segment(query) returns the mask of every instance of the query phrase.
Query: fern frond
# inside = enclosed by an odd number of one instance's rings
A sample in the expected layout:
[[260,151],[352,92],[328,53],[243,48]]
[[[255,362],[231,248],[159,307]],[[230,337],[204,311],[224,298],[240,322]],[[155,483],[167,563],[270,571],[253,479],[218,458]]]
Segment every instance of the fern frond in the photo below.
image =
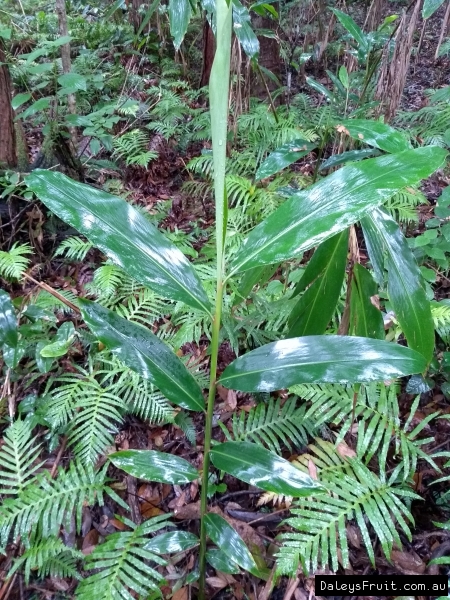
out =
[[158,157],[158,153],[152,150],[147,149],[149,141],[148,134],[144,131],[139,129],[135,129],[122,135],[114,140],[114,149],[113,156],[116,156],[125,160],[127,166],[134,165],[138,165],[143,167],[147,167],[148,163],[152,160]]
[[30,261],[26,256],[28,254],[32,254],[33,250],[29,244],[20,244],[16,241],[9,251],[0,251],[0,276],[9,279],[20,279],[27,268]]
[[126,277],[125,271],[120,267],[111,263],[106,263],[98,268],[94,273],[93,280],[90,289],[102,298],[108,298],[116,294],[118,289],[123,283]]
[[174,424],[182,430],[186,437],[189,442],[194,445],[196,441],[196,431],[193,419],[184,411],[180,411],[176,416],[174,420]]
[[[349,555],[346,531],[346,522],[354,519],[361,532],[363,541],[372,564],[376,561],[366,519],[380,540],[384,555],[389,559],[394,543],[401,547],[400,530],[411,540],[411,533],[409,523],[413,523],[413,518],[404,500],[420,498],[409,489],[390,485],[380,479],[373,473],[358,459],[345,459],[338,454],[333,444],[319,441],[319,445],[310,447],[313,454],[306,456],[318,466],[318,479],[327,490],[327,494],[314,496],[302,501],[295,501],[291,512],[295,515],[284,521],[293,528],[292,532],[281,534],[282,546],[279,551],[277,561],[277,569],[279,573],[288,574],[296,571],[301,561],[309,572],[329,566],[336,572],[340,561],[345,568],[349,563]],[[298,464],[299,468],[307,469],[304,464]],[[307,458],[303,456],[303,463]]]
[[29,548],[19,557],[15,559],[12,567],[7,576],[10,577],[17,571],[23,569],[26,583],[28,584],[31,576],[31,571],[37,570],[38,577],[42,578],[49,577],[81,579],[77,566],[77,562],[83,560],[84,556],[82,552],[67,546],[58,538],[50,537],[35,543]]
[[50,393],[52,400],[48,407],[47,418],[54,428],[63,427],[68,427],[68,444],[72,446],[76,455],[83,464],[95,464],[98,457],[105,449],[113,443],[114,436],[118,431],[118,425],[122,422],[125,409],[124,401],[118,395],[114,384],[108,387],[102,386],[93,375],[80,369],[80,375],[74,374],[68,374],[55,379],[54,383],[64,384],[53,389]]
[[124,523],[132,530],[111,534],[104,543],[96,547],[86,560],[86,569],[97,571],[82,581],[77,588],[76,596],[78,600],[116,600],[121,599],[132,600],[135,596],[146,597],[152,592],[159,592],[161,597],[160,587],[164,581],[163,577],[154,567],[167,565],[167,561],[153,551],[146,548],[151,534],[171,524],[168,519],[171,515],[163,515],[151,519],[140,525],[136,525],[128,519],[123,519]]
[[116,306],[116,312],[122,317],[128,320],[136,322],[148,327],[151,327],[155,321],[159,319],[165,314],[168,304],[156,296],[156,294],[147,288],[142,288],[137,295],[129,296],[125,302]]
[[103,504],[103,496],[106,492],[123,506],[123,502],[105,483],[107,465],[102,471],[95,473],[92,467],[86,467],[77,462],[72,462],[68,470],[59,473],[57,479],[50,479],[47,473],[43,474],[34,482],[28,485],[17,498],[5,500],[0,507],[0,537],[2,548],[7,544],[10,536],[14,539],[20,535],[23,543],[27,544],[29,533],[38,530],[41,539],[58,534],[61,526],[69,527],[71,519],[74,513],[77,531],[81,528],[83,506],[90,506],[96,503]]
[[0,450],[0,465],[1,469],[0,476],[0,494],[9,495],[17,495],[23,492],[24,488],[35,478],[35,473],[43,463],[35,464],[42,447],[36,443],[37,437],[32,437],[32,428],[29,421],[17,420],[7,428],[3,438],[4,442]]
[[292,452],[294,447],[300,447],[306,444],[308,436],[314,431],[314,423],[305,420],[305,407],[297,407],[296,398],[291,397],[281,406],[280,399],[275,400],[271,397],[267,404],[260,403],[248,412],[241,411],[239,416],[234,414],[231,423],[231,432],[227,429],[225,425],[219,421],[219,424],[227,439],[231,441],[251,441],[267,447],[279,455],[282,451],[280,443],[285,445]]
[[438,302],[432,301],[431,304],[431,310],[434,323],[435,329],[438,334],[447,344],[450,343],[450,300],[445,299]]
[[[36,306],[44,309],[53,310],[59,310],[68,313],[72,313],[72,310],[63,302],[45,290],[40,290],[34,301]],[[58,293],[68,300],[70,302],[77,306],[78,302],[78,298],[74,293],[69,290],[59,289]]]
[[418,222],[417,207],[419,204],[428,204],[426,197],[417,188],[409,187],[396,193],[395,195],[385,202],[385,206],[395,219],[405,223]]
[[72,259],[78,261],[83,261],[86,257],[88,253],[94,246],[88,241],[84,240],[78,236],[72,236],[63,241],[58,247],[53,255],[56,256],[65,255],[68,259]]

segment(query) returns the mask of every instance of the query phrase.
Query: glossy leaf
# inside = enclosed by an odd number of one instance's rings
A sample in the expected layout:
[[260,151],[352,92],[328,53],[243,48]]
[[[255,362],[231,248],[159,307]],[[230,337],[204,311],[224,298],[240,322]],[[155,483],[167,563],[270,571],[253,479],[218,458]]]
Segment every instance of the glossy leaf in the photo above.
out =
[[361,29],[351,17],[345,13],[335,8],[331,8],[332,11],[336,16],[345,29],[346,29],[362,49],[367,49],[368,45],[367,37]]
[[239,304],[242,300],[246,300],[253,288],[256,284],[263,285],[270,279],[277,269],[279,265],[266,265],[245,271],[239,283],[239,286],[234,299],[233,306]]
[[389,153],[399,153],[411,149],[411,145],[404,135],[389,125],[380,121],[359,119],[352,119],[340,121],[338,127],[341,126],[345,127],[351,137],[356,140]]
[[71,321],[63,323],[59,329],[55,337],[55,341],[50,344],[46,344],[41,348],[40,353],[41,357],[46,358],[57,358],[65,355],[70,347],[75,337],[76,333],[73,323]]
[[379,155],[380,153],[377,149],[368,148],[364,149],[358,150],[353,150],[334,155],[323,161],[320,167],[320,171],[331,168],[350,162],[356,162],[362,160],[366,158],[370,158]]
[[72,180],[61,173],[43,170],[34,170],[26,179],[27,185],[49,209],[60,218],[83,234],[115,263],[119,265],[130,275],[162,296],[184,302],[192,307],[207,311],[209,307],[207,296],[193,267],[187,259],[160,231],[150,224],[146,218],[128,203],[121,199],[99,190]]
[[254,228],[237,252],[231,265],[231,275],[260,265],[271,264],[294,258],[304,251],[318,245],[362,218],[367,212],[407,185],[411,185],[428,176],[441,166],[445,159],[446,153],[443,149],[435,147],[425,147],[396,154],[383,156],[346,166],[307,189],[296,193],[286,201],[264,221]]
[[199,411],[204,410],[204,400],[202,391],[192,375],[187,369],[183,363],[170,348],[148,329],[138,324],[129,321],[121,317],[116,313],[105,308],[96,303],[85,300],[80,300],[80,307],[85,322],[98,339],[114,353],[126,365],[156,385],[166,397],[174,403],[188,409]]
[[313,78],[311,77],[306,77],[306,83],[319,93],[326,97],[329,101],[333,103],[337,101],[337,99],[335,95],[327,88]]
[[11,347],[16,347],[18,342],[17,320],[14,308],[9,295],[6,291],[0,289],[0,345],[5,343]]
[[186,33],[191,16],[191,5],[190,0],[169,0],[168,12],[170,24],[170,31],[173,38],[175,49],[178,51]]
[[362,223],[370,258],[372,263],[379,273],[383,258],[381,253],[385,253],[385,264],[388,275],[388,295],[394,311],[410,347],[422,353],[428,363],[431,359],[434,347],[434,329],[431,311],[430,303],[427,299],[420,270],[410,249],[407,242],[396,223],[384,209],[377,209],[365,218]]
[[216,226],[216,255],[219,272],[223,270],[224,254],[224,245],[226,234],[228,205],[225,188],[226,148],[228,122],[227,118],[228,110],[231,46],[230,42],[232,27],[232,1],[228,5],[226,0],[216,0],[216,22],[217,26],[216,47],[220,47],[221,51],[215,53],[214,60],[211,71],[209,90],[210,97],[211,131],[213,149],[215,214]]
[[124,450],[109,455],[108,457],[115,466],[136,478],[146,481],[181,485],[195,480],[199,478],[199,473],[189,462],[177,456],[161,452],[149,450]]
[[295,290],[294,295],[304,292],[290,314],[288,323],[289,327],[289,337],[296,336],[304,336],[324,333],[334,313],[341,291],[345,275],[348,247],[348,229],[322,243],[316,250]]
[[195,535],[186,531],[176,530],[161,534],[149,540],[143,547],[144,550],[151,551],[160,554],[170,554],[182,552],[197,545],[199,542],[199,538]]
[[206,557],[207,562],[215,569],[223,573],[231,574],[238,574],[240,571],[238,565],[232,560],[223,552],[217,548],[211,548],[207,550]]
[[80,91],[78,90],[86,91],[87,87],[87,80],[84,76],[74,72],[69,72],[71,73],[66,73],[58,77],[58,82],[61,87],[69,89],[75,91]]
[[380,381],[422,372],[426,369],[426,361],[421,354],[409,348],[385,341],[354,337],[328,335],[291,338],[271,343],[260,347],[238,358],[225,369],[219,381],[222,386],[232,389],[250,392],[269,392],[290,387],[302,383],[350,383]]
[[384,339],[385,335],[383,319],[381,311],[372,303],[371,298],[377,294],[377,287],[375,282],[370,273],[360,264],[356,263],[353,267],[353,275],[351,283],[350,310],[350,333],[357,336],[379,339]]
[[258,574],[258,569],[256,563],[242,538],[236,531],[224,518],[217,514],[213,513],[209,513],[204,516],[206,531],[208,536],[228,558],[246,570],[253,573]]
[[294,141],[285,144],[275,151],[270,154],[263,162],[258,169],[255,176],[256,181],[269,177],[295,162],[300,158],[306,155],[318,145],[302,139],[298,139]]
[[211,452],[211,460],[216,468],[226,472],[243,481],[267,491],[296,497],[313,495],[324,491],[320,483],[298,469],[289,462],[257,444],[246,442],[237,442],[231,441],[214,446]]
[[422,10],[422,16],[425,20],[426,19],[433,15],[444,2],[446,0],[424,0],[424,2]]
[[250,59],[257,58],[260,47],[258,39],[252,28],[250,15],[248,9],[238,0],[232,0],[233,4],[233,27],[235,34],[239,41],[244,51]]

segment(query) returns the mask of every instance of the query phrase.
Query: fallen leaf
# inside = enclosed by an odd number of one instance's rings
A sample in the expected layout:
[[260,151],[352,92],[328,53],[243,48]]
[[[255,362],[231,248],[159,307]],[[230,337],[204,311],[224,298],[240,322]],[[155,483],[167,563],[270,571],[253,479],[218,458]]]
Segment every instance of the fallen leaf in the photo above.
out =
[[407,575],[419,575],[425,572],[426,565],[418,555],[412,550],[408,552],[393,550],[391,554],[391,560],[396,568],[404,574]]
[[355,451],[350,448],[345,442],[341,442],[337,445],[336,449],[338,453],[341,457],[347,457],[352,458],[356,457],[356,455]]
[[164,514],[164,511],[157,507],[149,503],[144,503],[141,507],[141,515],[144,520],[157,516]]
[[315,480],[318,480],[317,470],[316,466],[312,460],[310,459],[308,459],[308,471],[311,478]]
[[89,533],[84,537],[82,544],[82,551],[84,555],[90,554],[95,548],[98,544],[99,538],[99,532],[95,529],[91,529]]
[[185,586],[175,592],[172,596],[172,600],[188,600],[189,594],[188,588],[189,587]]

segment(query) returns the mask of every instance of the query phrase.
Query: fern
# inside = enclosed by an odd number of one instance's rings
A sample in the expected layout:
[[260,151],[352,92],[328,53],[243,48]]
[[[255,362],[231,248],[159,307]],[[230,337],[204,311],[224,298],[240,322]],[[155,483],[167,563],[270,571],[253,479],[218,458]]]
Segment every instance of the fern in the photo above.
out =
[[63,241],[59,246],[55,252],[55,256],[65,256],[70,259],[78,261],[83,261],[86,257],[88,253],[94,246],[88,241],[84,240],[78,236],[72,236]]
[[106,493],[122,506],[127,508],[123,502],[105,483],[107,465],[102,471],[96,473],[90,466],[86,467],[75,461],[70,464],[68,471],[60,472],[56,479],[50,479],[47,473],[42,474],[37,480],[27,485],[18,497],[5,500],[0,507],[0,541],[3,548],[7,544],[10,536],[14,539],[20,535],[25,546],[29,544],[29,535],[38,531],[41,539],[58,534],[61,526],[69,527],[71,518],[74,512],[77,532],[81,529],[82,506],[88,506],[97,503],[103,504],[103,495]]
[[123,283],[127,276],[124,270],[120,267],[108,262],[98,268],[94,273],[93,281],[89,286],[89,291],[94,293],[99,296],[100,299],[107,299],[116,294],[118,290]]
[[141,597],[147,597],[150,592],[159,592],[161,598],[160,586],[165,582],[163,577],[154,567],[167,565],[167,561],[153,551],[146,548],[150,541],[149,535],[169,525],[169,515],[162,515],[151,519],[140,525],[136,525],[128,519],[122,519],[124,523],[131,531],[120,532],[108,536],[104,543],[96,547],[86,560],[86,569],[98,571],[82,581],[77,588],[76,596],[78,600],[114,600],[123,599],[132,600],[137,594]]
[[432,413],[422,420],[418,426],[409,431],[411,421],[418,406],[419,398],[412,404],[410,417],[403,426],[400,421],[397,396],[399,388],[395,385],[373,384],[363,387],[356,395],[352,386],[307,384],[292,387],[290,391],[311,402],[311,407],[306,411],[305,418],[313,421],[318,426],[331,423],[341,426],[335,443],[340,442],[352,427],[352,416],[359,420],[357,449],[358,457],[367,464],[377,455],[380,472],[380,477],[384,480],[388,451],[393,443],[394,456],[401,454],[402,459],[398,469],[394,473],[395,477],[402,476],[405,481],[414,471],[419,457],[427,462],[434,468],[438,468],[431,457],[420,448],[430,442],[432,438],[416,439],[420,432],[438,413]]
[[450,302],[447,298],[438,302],[432,301],[431,304],[431,310],[435,328],[436,331],[445,343],[450,343]]
[[157,297],[156,294],[147,288],[142,288],[137,295],[131,295],[122,303],[116,307],[116,312],[125,319],[139,323],[145,326],[150,327],[163,315],[167,309],[167,303]]
[[158,153],[151,150],[147,150],[149,139],[147,133],[139,129],[135,129],[126,133],[114,140],[114,155],[125,160],[127,166],[136,165],[146,167],[150,161],[158,157]]
[[20,244],[16,241],[8,252],[0,251],[0,276],[9,279],[20,279],[27,268],[30,261],[26,256],[28,254],[32,254],[33,250],[29,244]]
[[379,538],[384,555],[389,559],[394,543],[401,547],[399,529],[411,540],[411,533],[408,521],[412,523],[413,518],[403,499],[410,500],[420,498],[408,489],[403,487],[394,487],[381,480],[373,473],[357,458],[347,459],[338,454],[333,444],[318,439],[317,446],[310,446],[312,454],[303,456],[297,466],[308,473],[308,459],[314,463],[318,471],[318,479],[327,491],[325,495],[318,495],[301,502],[295,501],[291,510],[294,516],[289,518],[284,522],[294,528],[292,532],[281,534],[280,538],[283,544],[279,551],[277,561],[277,572],[290,575],[297,570],[300,560],[306,571],[312,571],[329,566],[336,572],[340,561],[345,568],[349,565],[349,554],[346,533],[346,522],[354,519],[360,529],[363,541],[372,564],[376,561],[366,519]]
[[174,420],[175,425],[181,429],[190,443],[194,445],[196,441],[196,432],[194,422],[192,418],[184,411],[180,411],[176,416]]
[[73,548],[67,546],[58,538],[51,537],[36,542],[19,557],[14,560],[14,563],[8,574],[8,578],[20,569],[24,569],[25,583],[29,583],[31,572],[37,570],[38,577],[43,578],[48,577],[81,579],[76,563],[85,558],[83,553]]
[[219,421],[219,425],[228,440],[241,441],[251,441],[266,446],[275,453],[281,454],[281,441],[292,453],[293,447],[301,447],[307,443],[307,436],[313,434],[314,426],[312,422],[305,420],[305,407],[297,407],[295,398],[291,397],[281,406],[280,399],[275,400],[271,397],[267,404],[259,404],[248,412],[241,411],[239,416],[233,415],[230,432],[223,423]]
[[104,386],[99,383],[92,373],[79,368],[80,374],[68,374],[55,379],[53,383],[63,384],[51,391],[51,401],[48,406],[46,417],[55,429],[62,427],[68,428],[68,437],[69,445],[73,447],[75,454],[83,464],[95,464],[97,458],[114,440],[114,436],[118,431],[117,425],[122,422],[126,404],[118,394],[115,384]]
[[42,464],[35,464],[41,449],[36,443],[37,438],[32,436],[32,427],[29,421],[17,420],[7,428],[3,438],[4,442],[0,450],[0,466],[2,470],[0,474],[0,494],[9,495],[16,495],[21,494],[26,486],[35,479],[35,474]]
[[384,204],[387,209],[396,220],[406,223],[418,223],[417,206],[420,204],[427,204],[426,197],[416,188],[408,187],[397,193]]
[[[34,301],[35,305],[43,309],[52,310],[61,310],[61,311],[70,313],[73,311],[65,303],[54,296],[45,290],[40,290],[36,297]],[[78,299],[76,295],[69,290],[59,289],[58,293],[76,306],[78,303]]]

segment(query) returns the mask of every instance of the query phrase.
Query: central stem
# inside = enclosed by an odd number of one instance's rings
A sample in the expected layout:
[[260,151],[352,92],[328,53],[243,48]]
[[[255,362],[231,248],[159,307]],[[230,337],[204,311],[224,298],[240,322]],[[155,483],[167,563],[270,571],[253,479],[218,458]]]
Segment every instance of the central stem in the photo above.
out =
[[205,596],[206,574],[206,527],[204,518],[207,512],[208,486],[210,459],[209,453],[211,448],[212,426],[214,411],[219,343],[219,339],[221,319],[223,294],[223,285],[221,279],[217,283],[217,291],[215,311],[213,322],[211,348],[210,381],[205,424],[204,441],[204,457],[202,477],[200,509],[200,541],[199,564],[200,573],[199,586],[199,600],[203,600]]

